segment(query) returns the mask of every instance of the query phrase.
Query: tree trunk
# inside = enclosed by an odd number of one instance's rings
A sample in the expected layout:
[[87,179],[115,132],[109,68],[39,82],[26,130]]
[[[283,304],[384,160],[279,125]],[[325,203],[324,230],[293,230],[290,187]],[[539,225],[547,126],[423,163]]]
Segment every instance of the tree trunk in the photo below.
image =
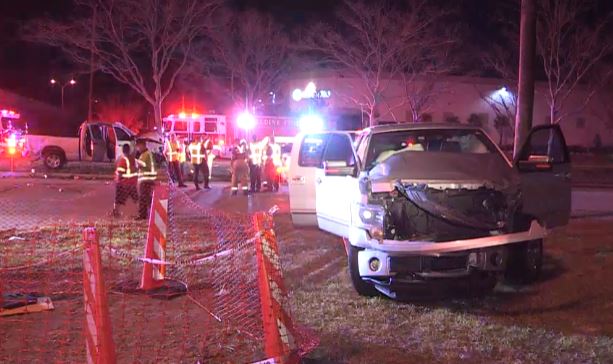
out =
[[555,108],[555,102],[553,99],[550,108],[550,119],[549,121],[552,125],[556,123],[555,116],[556,115]]
[[522,0],[521,7],[520,36],[520,49],[519,70],[518,91],[517,110],[515,122],[514,157],[517,156],[532,126],[533,109],[534,101],[534,78],[536,43],[536,0]]
[[154,126],[161,130],[162,124],[162,103],[161,99],[157,99],[153,105],[154,113]]
[[499,146],[502,147],[504,139],[503,134],[504,136],[504,128],[500,128],[499,131]]

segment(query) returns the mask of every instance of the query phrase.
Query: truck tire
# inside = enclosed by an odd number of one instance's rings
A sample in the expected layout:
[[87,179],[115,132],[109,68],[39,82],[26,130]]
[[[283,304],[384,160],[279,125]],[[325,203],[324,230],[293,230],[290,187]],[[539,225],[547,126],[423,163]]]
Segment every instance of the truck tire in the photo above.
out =
[[543,258],[543,239],[538,239],[515,244],[510,247],[505,275],[505,280],[510,283],[519,284],[529,284],[538,280],[542,272]]
[[43,155],[43,162],[46,168],[53,170],[61,168],[65,162],[65,157],[62,151],[54,149],[50,149],[43,152],[42,157]]
[[358,253],[360,249],[353,246],[346,242],[347,246],[349,272],[352,284],[357,293],[362,296],[370,297],[374,297],[379,295],[379,293],[372,283],[367,282],[362,279],[359,273],[358,258]]

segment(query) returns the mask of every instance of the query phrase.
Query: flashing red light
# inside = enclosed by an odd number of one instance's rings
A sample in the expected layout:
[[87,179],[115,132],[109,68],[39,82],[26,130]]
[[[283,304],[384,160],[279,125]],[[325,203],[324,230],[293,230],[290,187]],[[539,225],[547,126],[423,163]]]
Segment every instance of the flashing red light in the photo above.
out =
[[16,153],[17,141],[15,134],[11,134],[7,139],[6,137],[6,141],[8,148],[8,153],[12,155],[13,155]]
[[197,113],[192,113],[191,116],[194,120],[195,119],[199,117],[199,114]]
[[218,141],[218,145],[221,146],[223,146],[225,144],[224,140],[219,139],[221,140]]
[[185,119],[187,115],[186,114],[185,112],[180,112],[179,114],[179,118],[184,119]]

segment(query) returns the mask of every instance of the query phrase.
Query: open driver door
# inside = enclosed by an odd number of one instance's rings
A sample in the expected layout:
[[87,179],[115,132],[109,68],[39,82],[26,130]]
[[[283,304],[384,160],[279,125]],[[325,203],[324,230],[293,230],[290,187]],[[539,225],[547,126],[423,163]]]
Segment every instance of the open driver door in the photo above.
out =
[[522,182],[522,193],[523,213],[536,218],[548,228],[552,228],[568,224],[571,208],[571,167],[569,155],[563,134],[558,125],[544,125],[533,128],[530,132],[515,162],[515,166],[520,171]]

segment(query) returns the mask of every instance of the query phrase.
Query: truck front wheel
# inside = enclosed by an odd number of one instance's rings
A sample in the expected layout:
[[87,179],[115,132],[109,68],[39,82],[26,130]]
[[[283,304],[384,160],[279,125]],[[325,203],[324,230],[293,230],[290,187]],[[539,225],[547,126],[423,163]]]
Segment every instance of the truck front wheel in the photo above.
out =
[[353,287],[360,295],[368,297],[373,297],[378,295],[379,293],[372,283],[367,282],[362,279],[359,273],[358,253],[360,249],[353,246],[346,241],[347,251],[348,254],[349,272]]
[[506,280],[511,283],[528,284],[537,281],[541,274],[543,262],[543,239],[538,239],[515,244],[510,247],[507,263],[507,267],[505,275]]
[[58,151],[52,150],[43,153],[43,161],[46,168],[51,169],[59,169],[64,163],[64,157],[62,153]]

